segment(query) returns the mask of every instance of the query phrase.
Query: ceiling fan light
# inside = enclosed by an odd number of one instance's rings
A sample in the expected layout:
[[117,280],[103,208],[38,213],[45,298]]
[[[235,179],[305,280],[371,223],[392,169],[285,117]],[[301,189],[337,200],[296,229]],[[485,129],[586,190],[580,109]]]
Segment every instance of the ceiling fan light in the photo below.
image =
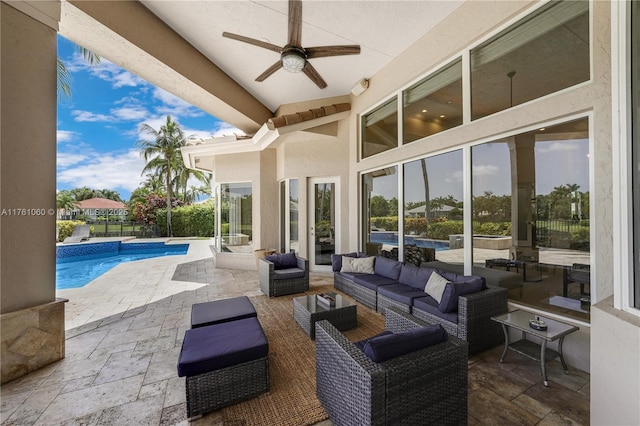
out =
[[281,57],[282,66],[285,71],[293,73],[297,73],[302,71],[307,60],[296,51],[294,50],[288,52],[284,52]]

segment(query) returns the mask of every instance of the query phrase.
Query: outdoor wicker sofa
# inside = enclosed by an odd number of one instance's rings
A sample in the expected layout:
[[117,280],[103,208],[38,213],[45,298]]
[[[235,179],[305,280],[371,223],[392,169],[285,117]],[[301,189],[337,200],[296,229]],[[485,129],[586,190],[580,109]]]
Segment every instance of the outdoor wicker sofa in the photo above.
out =
[[[327,321],[316,322],[316,376],[317,396],[334,425],[423,425],[427,424],[450,425],[467,424],[467,378],[467,343],[450,335],[446,341],[380,362],[375,362]],[[385,329],[394,333],[400,333],[425,327],[426,323],[411,315],[389,308],[385,318]]]
[[[504,335],[499,325],[491,320],[492,316],[499,315],[507,312],[507,289],[499,287],[486,286],[484,278],[476,276],[463,276],[448,271],[403,263],[379,256],[375,257],[375,268],[373,274],[341,272],[341,265],[336,254],[333,260],[335,288],[351,296],[364,305],[383,314],[387,308],[392,307],[411,314],[430,323],[439,323],[451,334],[468,342],[470,354],[474,354],[503,343]],[[448,304],[448,309],[443,309],[442,305],[424,292],[425,286],[432,272],[436,272],[448,280],[454,290],[449,292],[451,300]],[[468,290],[458,289],[458,284],[470,286]],[[352,253],[348,257],[361,257],[365,256]],[[459,294],[452,292],[459,290]]]
[[260,287],[262,292],[270,297],[275,297],[283,295],[306,292],[309,288],[309,269],[308,260],[298,256],[293,253],[277,253],[272,255],[268,255],[258,260]]

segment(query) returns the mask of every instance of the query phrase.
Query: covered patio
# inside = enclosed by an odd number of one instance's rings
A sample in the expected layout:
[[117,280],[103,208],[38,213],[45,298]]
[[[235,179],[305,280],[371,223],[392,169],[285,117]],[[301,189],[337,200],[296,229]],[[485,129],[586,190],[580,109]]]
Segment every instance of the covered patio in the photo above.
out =
[[[187,424],[184,379],[176,376],[176,365],[184,333],[189,325],[192,304],[245,295],[259,308],[264,305],[284,305],[280,320],[298,346],[291,346],[309,352],[304,357],[307,371],[294,371],[300,382],[306,382],[314,377],[314,346],[294,320],[291,308],[291,296],[269,299],[260,292],[257,272],[216,269],[211,258],[211,240],[188,240],[190,247],[188,254],[124,263],[82,288],[58,291],[59,296],[70,299],[66,311],[66,355],[65,359],[2,386],[2,425],[76,423],[91,424],[133,424],[164,425]],[[589,424],[589,375],[573,368],[567,376],[557,360],[549,364],[550,387],[546,388],[542,385],[539,364],[511,352],[505,363],[498,363],[502,346],[469,359],[469,424],[538,424]],[[327,416],[311,391],[313,411],[297,412],[295,402],[289,408],[277,407],[279,395],[293,387],[278,369],[272,379],[272,391],[258,398],[261,406],[275,409],[242,417],[256,407],[254,400],[241,403],[233,411],[222,409],[191,423],[196,425],[233,424],[239,420],[254,425],[257,418],[265,424],[300,425]],[[359,306],[359,327],[364,334],[382,330],[382,316]],[[332,287],[332,274],[316,273],[311,276],[310,294]],[[278,338],[277,328],[266,327],[268,338],[275,343]],[[259,311],[263,323],[270,311]],[[275,357],[281,355],[276,347],[271,347]],[[321,420],[317,424],[329,426],[331,421]],[[306,390],[314,390],[309,381]]]

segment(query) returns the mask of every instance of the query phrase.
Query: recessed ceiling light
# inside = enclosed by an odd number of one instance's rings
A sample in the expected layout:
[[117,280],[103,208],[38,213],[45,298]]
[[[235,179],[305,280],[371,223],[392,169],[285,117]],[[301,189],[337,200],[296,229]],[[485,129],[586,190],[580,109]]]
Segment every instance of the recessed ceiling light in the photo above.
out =
[[438,116],[441,118],[445,118],[446,117],[443,113],[443,115]]
[[425,113],[429,111],[427,109],[423,109],[422,112]]
[[544,128],[540,128],[539,131],[544,131],[547,129],[543,127]]

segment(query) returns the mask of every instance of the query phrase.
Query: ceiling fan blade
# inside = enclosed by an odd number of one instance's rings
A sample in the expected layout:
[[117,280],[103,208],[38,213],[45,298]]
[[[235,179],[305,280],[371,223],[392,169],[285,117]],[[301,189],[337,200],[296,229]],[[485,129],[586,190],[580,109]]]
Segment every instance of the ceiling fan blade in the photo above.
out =
[[327,84],[320,75],[316,69],[312,66],[310,62],[307,61],[304,68],[303,67],[303,71],[319,88],[323,89],[328,86],[327,85]]
[[361,50],[359,45],[336,45],[334,46],[324,46],[305,48],[305,51],[307,55],[307,58],[315,58],[335,56],[350,55],[360,54],[360,50]]
[[288,45],[299,47],[301,46],[301,36],[302,14],[302,4],[301,0],[289,0],[289,10],[288,33]]
[[232,39],[253,45],[277,52],[282,54],[283,48],[270,43],[248,37],[232,33],[227,32],[223,32],[222,36],[228,38]]
[[278,70],[282,68],[282,64],[280,60],[271,66],[255,79],[255,81],[261,82],[263,81],[274,73]]

